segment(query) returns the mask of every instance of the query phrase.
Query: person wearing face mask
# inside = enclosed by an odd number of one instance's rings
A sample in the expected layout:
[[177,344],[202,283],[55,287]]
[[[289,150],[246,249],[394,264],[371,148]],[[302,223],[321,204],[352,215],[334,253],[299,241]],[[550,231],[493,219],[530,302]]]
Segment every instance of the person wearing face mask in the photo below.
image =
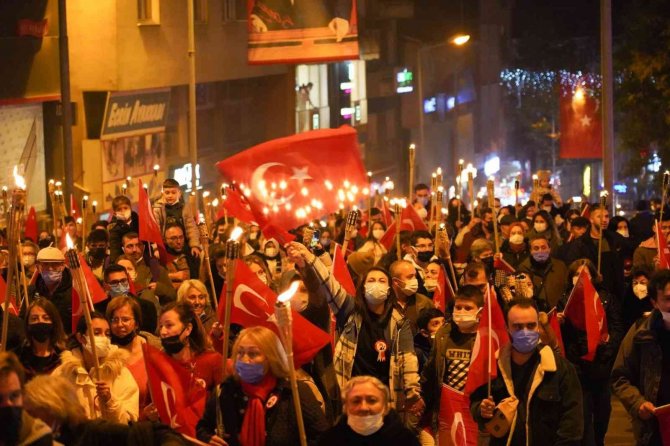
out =
[[648,296],[654,308],[650,315],[629,329],[620,346],[611,374],[611,383],[614,394],[618,397],[632,418],[636,444],[648,446],[661,446],[663,442],[660,430],[662,425],[659,415],[653,412],[657,408],[670,403],[670,270],[659,270],[651,278],[648,289]]
[[86,240],[86,244],[87,248],[85,258],[87,264],[95,276],[100,281],[102,281],[103,277],[104,268],[109,265],[110,261],[107,253],[108,245],[108,233],[104,230],[98,229],[90,232]]
[[157,325],[158,313],[159,310],[154,302],[144,298],[135,296],[132,290],[130,278],[125,268],[118,264],[113,264],[105,269],[103,287],[108,297],[109,298],[95,305],[96,310],[106,313],[107,307],[111,300],[117,297],[122,296],[128,297],[137,302],[140,308],[143,317],[136,322],[141,330],[148,333],[155,333]]
[[624,330],[626,331],[641,318],[648,316],[653,309],[652,303],[649,297],[648,290],[651,274],[644,270],[634,270],[631,275],[631,283],[626,292],[622,306],[622,312],[624,320]]
[[624,260],[624,261],[632,259],[635,250],[639,244],[641,242],[635,238],[631,237],[629,230],[629,222],[624,216],[614,216],[610,221],[606,229],[612,233],[616,233],[620,248],[619,253]]
[[30,301],[40,297],[46,298],[55,305],[58,311],[66,333],[72,332],[72,277],[69,270],[65,265],[65,259],[63,254],[59,249],[52,247],[48,247],[40,250],[37,255],[37,265],[36,270],[39,275],[33,284],[29,286],[28,292],[30,297]]
[[[580,444],[584,430],[582,402],[580,384],[573,366],[550,347],[540,343],[538,311],[531,300],[519,300],[512,303],[507,314],[507,324],[511,341],[500,348],[497,363],[497,377],[492,380],[490,395],[486,383],[470,395],[472,415],[483,430],[492,419],[497,405],[504,401],[512,410],[512,420],[503,426],[508,432],[491,434],[490,446],[509,445],[515,446],[534,445]],[[517,405],[513,411],[515,398]]]
[[139,218],[137,213],[131,210],[131,203],[129,198],[123,195],[119,195],[112,200],[112,208],[113,214],[112,219],[107,228],[109,235],[109,257],[111,262],[114,262],[119,256],[123,254],[122,246],[122,239],[124,235],[131,232],[139,233]]
[[373,222],[370,230],[368,233],[368,237],[364,244],[358,250],[358,252],[372,252],[374,256],[373,264],[377,264],[387,253],[387,250],[380,242],[386,230],[386,228],[384,224],[380,222]]
[[61,364],[60,355],[65,349],[66,336],[56,307],[50,302],[42,297],[31,302],[25,316],[25,330],[27,334],[25,342],[16,352],[25,370],[27,381],[40,374],[49,374]]
[[417,271],[417,278],[420,279],[419,288],[421,292],[425,293],[426,291],[423,287],[423,281],[425,277],[425,268],[432,260],[436,260],[433,238],[431,232],[420,230],[412,232],[410,240],[411,246],[411,254],[406,254],[402,259],[413,264]]
[[421,377],[422,390],[426,401],[426,412],[429,417],[426,422],[441,439],[440,444],[446,444],[444,437],[451,437],[445,428],[452,428],[446,420],[441,420],[440,408],[442,397],[446,397],[445,386],[459,392],[464,391],[470,364],[472,349],[474,345],[484,300],[483,294],[477,286],[471,285],[461,286],[455,296],[452,318],[450,322],[444,325],[436,332],[432,350],[423,370]]
[[[94,339],[89,339],[89,331],[84,317],[80,318],[70,344],[71,350],[64,351],[61,355],[61,365],[53,371],[51,375],[65,378],[76,387],[79,400],[85,410],[87,419],[101,419],[121,423],[128,423],[137,420],[139,415],[139,390],[134,378],[126,366],[129,356],[128,352],[111,344],[109,324],[103,314],[96,312],[91,312],[91,323]],[[95,342],[95,352],[99,365],[99,379],[96,374],[92,343]]]
[[392,290],[395,297],[395,309],[408,320],[413,337],[418,332],[417,321],[418,315],[425,309],[434,307],[432,300],[419,292],[419,283],[417,277],[417,270],[412,263],[406,260],[399,260],[390,265],[390,273],[392,280]]
[[387,387],[379,380],[371,376],[357,376],[348,381],[343,391],[344,414],[340,419],[337,424],[324,433],[317,444],[319,446],[338,446],[342,445],[359,446],[382,446],[393,445],[416,446],[420,444],[415,434],[404,426],[396,411],[390,407],[390,393]]
[[430,191],[429,187],[423,183],[419,183],[414,186],[414,197],[412,201],[414,208],[421,219],[425,221],[428,217],[430,206],[431,206]]
[[562,239],[559,234],[554,219],[546,211],[540,210],[533,216],[531,229],[529,231],[527,235],[529,239],[539,236],[546,238],[549,242],[552,253],[556,254],[563,243]]
[[269,239],[263,242],[261,256],[264,259],[268,269],[271,273],[269,277],[274,281],[278,280],[284,269],[284,264],[278,242],[274,239]]
[[533,281],[534,294],[539,309],[546,312],[550,310],[558,304],[563,295],[568,278],[568,269],[564,263],[560,260],[551,256],[551,251],[549,241],[541,235],[536,235],[529,241],[530,253],[530,257],[519,264],[518,268],[518,272],[529,273]]
[[220,353],[213,350],[200,320],[196,315],[192,305],[188,302],[181,301],[168,304],[162,308],[162,312],[159,319],[159,327],[158,331],[163,351],[181,364],[187,370],[193,373],[194,379],[209,392],[223,380],[223,359]]
[[424,288],[426,291],[426,296],[431,299],[433,299],[434,294],[438,286],[438,281],[439,277],[440,269],[443,268],[442,264],[437,261],[432,261],[425,267],[425,276],[423,284]]
[[47,424],[38,418],[32,417],[24,407],[23,392],[25,380],[24,370],[15,354],[11,352],[0,352],[0,421],[0,445],[19,445],[48,446],[54,444],[52,431]]
[[26,280],[30,282],[36,270],[36,255],[39,250],[38,246],[34,243],[27,240],[23,242],[21,249],[22,249],[22,257],[23,265],[25,270]]
[[399,411],[407,423],[416,426],[423,409],[423,401],[420,393],[417,358],[414,351],[411,324],[403,316],[395,304],[396,296],[390,287],[391,279],[386,270],[376,267],[369,269],[361,278],[354,297],[347,293],[319,258],[307,250],[300,250],[300,244],[292,241],[288,246],[297,248],[304,260],[304,267],[299,267],[302,275],[315,274],[322,286],[327,287],[327,293],[321,296],[319,305],[328,304],[335,316],[338,331],[342,334],[337,338],[334,354],[334,367],[340,389],[344,388],[346,382],[354,376],[365,375],[374,376],[394,390],[390,404]]
[[[244,329],[240,333],[232,349],[233,372],[219,387],[218,397],[216,392],[208,399],[203,416],[197,424],[196,435],[198,439],[211,445],[224,446],[261,446],[267,444],[282,446],[292,446],[300,443],[292,393],[289,382],[289,375],[286,354],[277,336],[267,328],[258,326]],[[303,382],[298,381],[298,389],[306,436],[308,444],[314,444],[328,427],[324,414],[309,388]],[[217,435],[217,407],[218,405],[226,434],[225,440]]]
[[517,269],[520,264],[530,256],[523,226],[518,222],[511,222],[509,229],[509,237],[503,241],[500,250],[503,260],[513,267],[512,268]]
[[[561,324],[561,332],[565,350],[565,356],[576,368],[582,388],[582,396],[584,403],[584,445],[602,445],[609,425],[611,410],[611,392],[608,382],[618,349],[625,332],[621,304],[617,298],[605,288],[594,264],[586,259],[579,259],[569,266],[569,286],[565,296],[558,307]],[[569,318],[563,316],[562,312],[567,304],[572,286],[577,283],[582,272],[586,274],[595,289],[605,311],[605,320],[609,337],[606,341],[601,341],[597,347],[594,358],[587,360],[583,358],[587,353],[587,335],[585,331],[576,327]]]

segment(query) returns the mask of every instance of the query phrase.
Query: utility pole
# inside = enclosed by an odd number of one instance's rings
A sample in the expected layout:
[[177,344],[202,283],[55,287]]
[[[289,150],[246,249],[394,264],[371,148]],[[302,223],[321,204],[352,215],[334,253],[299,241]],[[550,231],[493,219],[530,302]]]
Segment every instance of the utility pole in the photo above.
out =
[[601,49],[602,100],[602,124],[603,164],[603,173],[605,190],[613,194],[614,177],[615,173],[614,164],[613,93],[612,43],[612,13],[611,0],[601,0],[600,7]]
[[188,100],[188,139],[190,160],[192,169],[191,186],[192,192],[195,198],[195,208],[199,210],[199,198],[197,192],[197,164],[198,162],[196,114],[196,62],[195,39],[195,21],[194,0],[186,0],[188,11],[188,47],[189,69]]
[[58,7],[59,39],[59,58],[60,80],[61,102],[61,118],[62,138],[64,154],[65,194],[65,200],[67,201],[70,194],[74,194],[74,168],[72,138],[72,117],[70,88],[69,65],[69,46],[67,26],[67,21],[66,0],[58,0]]

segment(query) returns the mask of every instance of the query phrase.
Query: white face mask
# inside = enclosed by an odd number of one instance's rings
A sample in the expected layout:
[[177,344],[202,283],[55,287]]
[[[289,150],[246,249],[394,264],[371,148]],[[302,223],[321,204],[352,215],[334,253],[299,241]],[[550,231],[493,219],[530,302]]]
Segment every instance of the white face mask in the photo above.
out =
[[464,329],[467,330],[472,328],[478,324],[477,311],[476,313],[468,312],[453,312],[452,319],[460,329]]
[[406,296],[410,296],[416,293],[418,289],[418,280],[415,276],[414,278],[404,281],[403,280],[403,285],[401,289],[402,293]]
[[629,238],[629,233],[628,229],[617,229],[619,230],[615,231],[625,238]]
[[424,280],[424,286],[428,292],[434,292],[437,287],[437,279],[428,279],[428,278]]
[[272,258],[276,256],[278,252],[277,248],[271,247],[265,249],[265,255]]
[[510,243],[517,245],[518,245],[522,244],[524,240],[524,236],[520,234],[516,233],[514,234],[512,234],[509,239]]
[[641,300],[647,297],[648,290],[647,289],[647,285],[643,284],[640,283],[633,286],[633,292],[636,297]]
[[536,232],[541,233],[547,230],[547,224],[545,223],[541,223],[537,222],[535,223],[534,224],[534,228]]
[[375,240],[379,241],[383,236],[385,232],[383,229],[376,229],[372,231],[372,235]]
[[347,423],[352,430],[360,435],[367,436],[371,435],[378,431],[383,425],[383,412],[378,414],[363,416],[348,414],[347,419]]
[[29,267],[33,266],[35,264],[36,256],[32,255],[25,255],[27,256],[23,256],[23,262],[24,266]]
[[[96,349],[96,353],[99,358],[103,358],[107,357],[110,352],[112,346],[110,338],[106,336],[94,336],[95,347]],[[86,337],[87,342],[84,346],[85,350],[92,355],[93,354],[90,340]]]
[[123,212],[118,212],[115,214],[117,219],[119,219],[125,221],[129,220],[131,217],[131,212],[132,211],[128,210]]
[[364,285],[365,291],[365,299],[368,304],[373,305],[379,305],[387,300],[389,287],[388,285],[377,282],[369,282]]

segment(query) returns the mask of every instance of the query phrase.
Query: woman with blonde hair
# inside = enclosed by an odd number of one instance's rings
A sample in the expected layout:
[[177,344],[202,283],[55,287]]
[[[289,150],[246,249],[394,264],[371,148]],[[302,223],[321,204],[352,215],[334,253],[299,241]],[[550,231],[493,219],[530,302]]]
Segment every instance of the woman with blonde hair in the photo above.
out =
[[216,315],[212,310],[209,293],[204,283],[196,279],[183,280],[177,291],[177,300],[189,302],[193,307],[195,313],[200,319],[206,333],[209,333],[213,326],[217,321]]
[[[278,446],[293,446],[299,443],[298,429],[291,390],[288,380],[288,366],[285,352],[277,336],[267,328],[258,326],[244,329],[239,335],[232,349],[233,373],[221,385],[218,394],[211,397],[207,403],[204,414],[197,426],[197,436],[199,440],[220,446],[261,446],[267,444]],[[312,445],[328,427],[323,411],[309,388],[299,380],[298,387],[307,441]],[[217,435],[217,404],[219,405],[221,416],[227,436],[224,440]]]

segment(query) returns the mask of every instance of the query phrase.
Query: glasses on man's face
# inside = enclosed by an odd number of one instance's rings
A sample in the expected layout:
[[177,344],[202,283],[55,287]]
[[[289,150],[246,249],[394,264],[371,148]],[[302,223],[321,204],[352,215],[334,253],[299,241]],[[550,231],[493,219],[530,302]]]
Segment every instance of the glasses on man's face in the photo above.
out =
[[167,240],[173,242],[177,241],[181,241],[184,240],[184,236],[183,235],[181,236],[173,236],[166,239]]
[[111,286],[116,286],[121,284],[126,285],[128,285],[128,280],[126,279],[121,279],[119,280],[112,280],[106,283]]
[[110,320],[113,325],[117,325],[121,324],[126,325],[135,319],[132,317],[114,317]]

